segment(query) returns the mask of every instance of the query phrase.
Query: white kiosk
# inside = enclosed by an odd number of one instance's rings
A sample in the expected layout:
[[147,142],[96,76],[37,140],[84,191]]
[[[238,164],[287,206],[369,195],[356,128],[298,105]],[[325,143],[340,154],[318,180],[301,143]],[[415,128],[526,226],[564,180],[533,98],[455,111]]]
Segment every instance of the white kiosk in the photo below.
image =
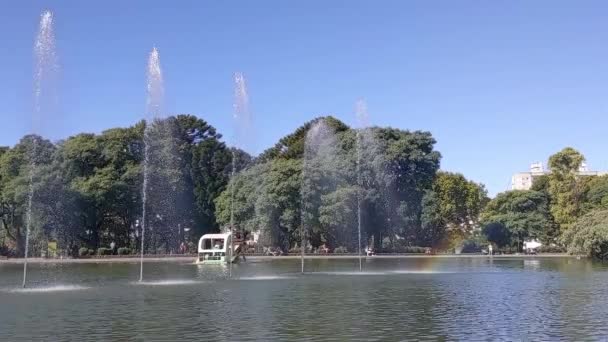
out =
[[[198,255],[196,263],[201,264],[221,264],[230,262],[235,263],[239,261],[239,256],[241,255],[242,247],[240,241],[233,241],[232,236],[229,232],[224,234],[206,234],[201,237],[198,244]],[[231,249],[231,245],[234,247]]]
[[524,241],[523,245],[524,247],[524,252],[527,254],[536,254],[541,246],[542,246],[542,243],[534,239],[529,241]]

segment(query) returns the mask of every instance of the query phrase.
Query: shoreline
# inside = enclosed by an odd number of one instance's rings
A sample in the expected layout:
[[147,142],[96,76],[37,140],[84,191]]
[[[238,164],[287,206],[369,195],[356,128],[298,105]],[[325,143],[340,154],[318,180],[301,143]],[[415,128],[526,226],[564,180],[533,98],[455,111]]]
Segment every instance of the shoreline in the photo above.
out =
[[[571,255],[564,253],[545,253],[547,254],[527,255],[522,254],[520,255],[512,254],[491,256],[478,254],[441,254],[437,255],[417,254],[395,254],[377,255],[369,257],[363,255],[362,258],[371,260],[376,259],[456,259],[460,258],[475,259],[493,259],[491,260],[503,259],[573,258],[577,259],[584,258],[587,256]],[[135,256],[129,257],[117,256],[116,257],[84,258],[51,259],[43,258],[28,258],[28,263],[35,264],[54,264],[73,263],[77,264],[98,263],[140,263],[140,256]],[[196,256],[189,255],[185,256],[144,256],[144,262],[173,262],[194,263]],[[301,260],[301,255],[274,256],[256,255],[245,256],[250,261]],[[305,255],[306,260],[358,259],[359,255]],[[24,258],[12,258],[10,259],[0,259],[0,265],[5,264],[24,264]]]

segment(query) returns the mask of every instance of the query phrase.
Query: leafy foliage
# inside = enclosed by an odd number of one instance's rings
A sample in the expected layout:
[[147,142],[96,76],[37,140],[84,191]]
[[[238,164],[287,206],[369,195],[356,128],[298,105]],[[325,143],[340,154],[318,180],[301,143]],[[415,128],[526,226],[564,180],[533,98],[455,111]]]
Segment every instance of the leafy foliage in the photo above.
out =
[[539,238],[545,242],[542,251],[562,252],[566,247],[570,253],[584,254],[601,258],[606,258],[605,228],[608,221],[606,210],[608,206],[608,176],[592,176],[578,171],[585,159],[583,155],[574,149],[567,147],[553,155],[549,159],[550,174],[536,177],[530,192],[512,191],[498,195],[487,207],[482,217],[485,223],[484,232],[488,239],[500,245],[511,245],[525,238]]
[[[32,256],[42,249],[47,240],[56,240],[66,253],[78,255],[79,249],[91,248],[95,250],[113,241],[124,248],[139,249],[138,237],[142,220],[142,183],[145,121],[132,127],[111,129],[98,134],[80,134],[54,144],[37,136],[25,136],[14,148],[0,148],[0,228],[6,237],[5,243],[22,255],[25,236],[25,217],[30,174],[33,181],[34,192],[32,216]],[[239,156],[239,164],[248,162],[250,157],[241,151],[231,152],[221,140],[221,136],[203,120],[190,115],[179,115],[150,123],[147,137],[150,150],[150,182],[148,216],[149,252],[160,246],[166,251],[177,248],[177,242],[186,238],[195,239],[203,232],[217,230],[214,201],[227,184],[233,155]],[[194,228],[189,236],[184,236],[185,227]]]
[[552,238],[553,223],[550,215],[547,197],[541,192],[529,190],[516,190],[499,194],[494,199],[490,201],[482,214],[481,219],[484,226],[483,230],[488,240],[495,243],[500,247],[510,245],[514,245],[520,248],[524,240],[530,238],[548,241]]
[[604,209],[596,209],[584,215],[575,222],[573,226],[564,233],[562,239],[564,243],[568,246],[568,252],[572,254],[580,254],[595,257],[601,259],[608,259],[608,210]]
[[[432,149],[435,142],[429,133],[403,131],[390,128],[374,128],[358,131],[352,130],[332,117],[316,119],[297,129],[295,133],[284,138],[274,147],[266,151],[256,160],[256,164],[234,178],[216,202],[219,222],[229,226],[232,209],[236,226],[260,230],[267,243],[287,251],[302,245],[303,231],[310,248],[317,249],[324,245],[332,249],[343,247],[350,251],[358,250],[357,225],[358,206],[361,210],[362,244],[367,245],[374,243],[379,249],[385,236],[393,243],[403,240],[411,244],[426,240],[421,223],[424,194],[431,188],[438,168],[440,155]],[[231,190],[233,185],[235,190],[233,204]]]
[[[434,149],[435,141],[430,133],[377,127],[355,130],[332,117],[318,118],[307,123],[255,158],[240,150],[227,147],[218,132],[205,121],[191,115],[178,115],[151,122],[140,122],[131,127],[110,129],[99,134],[79,134],[54,144],[37,136],[25,136],[14,148],[0,148],[0,229],[5,236],[3,244],[22,254],[29,181],[31,175],[34,187],[32,231],[34,256],[50,240],[56,240],[64,251],[75,256],[105,250],[113,241],[121,253],[139,251],[142,221],[146,223],[146,252],[165,253],[177,249],[182,240],[189,246],[202,234],[228,228],[260,234],[262,244],[288,251],[305,247],[309,252],[323,247],[353,252],[365,246],[394,251],[424,251],[426,246],[441,247],[450,239],[468,237],[478,225],[480,212],[488,200],[483,185],[466,180],[461,174],[438,172],[441,155]],[[148,184],[146,214],[143,218],[142,195],[145,145],[148,149]],[[358,241],[357,226],[361,217],[362,246]],[[590,189],[589,196],[598,197]]]
[[585,160],[584,156],[572,148],[568,147],[549,157],[549,166],[551,170],[548,181],[549,185],[548,189],[551,197],[551,212],[556,222],[562,231],[567,230],[580,214],[580,206],[584,187],[577,176],[577,172],[581,165]]
[[603,176],[595,177],[589,179],[586,183],[586,189],[582,206],[583,211],[587,212],[595,209],[608,208],[608,174]]
[[487,192],[483,185],[468,180],[461,174],[445,172],[438,172],[431,189],[423,198],[422,222],[427,245],[439,246],[447,237],[455,242],[466,238],[470,236],[474,228],[478,226],[479,216],[488,201]]

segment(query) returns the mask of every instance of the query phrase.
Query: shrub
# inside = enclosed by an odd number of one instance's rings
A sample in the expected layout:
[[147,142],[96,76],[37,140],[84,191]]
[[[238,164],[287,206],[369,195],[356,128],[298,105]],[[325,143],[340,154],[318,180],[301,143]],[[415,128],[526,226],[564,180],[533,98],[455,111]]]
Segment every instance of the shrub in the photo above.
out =
[[95,255],[95,251],[92,249],[88,249],[88,254],[89,256],[93,256]]
[[110,255],[112,250],[108,248],[104,248],[102,247],[97,249],[97,255],[101,256]]
[[348,253],[348,251],[346,247],[342,246],[335,248],[333,252],[336,254],[344,254]]
[[[299,254],[301,253],[301,249],[300,247],[296,245],[296,246],[289,249],[288,252],[290,254]],[[312,253],[313,251],[313,250],[312,246],[308,245],[305,250],[305,253]]]
[[289,249],[288,253],[291,254],[300,254],[301,252],[301,251],[300,247],[293,247]]
[[564,253],[567,251],[565,247],[559,246],[546,246],[542,245],[544,246],[539,247],[538,252],[541,253]]
[[379,251],[381,253],[392,253],[413,254],[422,254],[426,253],[426,247],[414,246],[409,246],[401,244],[398,244],[393,247],[389,246],[384,248]]
[[407,241],[404,239],[397,239],[391,243],[386,237],[382,244],[382,248],[378,251],[381,253],[406,253],[410,254],[413,253],[417,254],[422,253],[422,254],[426,252],[426,248],[417,246],[409,246]]
[[479,241],[471,240],[465,240],[462,242],[462,246],[461,253],[477,253],[481,252],[482,248],[482,246],[477,242]]
[[[384,251],[389,252],[393,251],[395,249],[391,240],[387,237],[385,237],[382,241],[380,247],[380,249]],[[400,241],[397,241],[397,245],[399,242]]]
[[197,245],[196,244],[192,242],[188,242],[187,246],[188,252],[188,253],[193,254],[193,253],[197,253],[198,249]]
[[0,245],[0,255],[2,255],[3,256],[8,254],[8,248],[6,246],[2,245]]
[[78,251],[78,255],[79,257],[88,256],[89,254],[89,249],[85,247],[81,247]]
[[126,247],[122,247],[117,249],[117,254],[120,255],[130,255],[132,251],[131,250],[130,248]]
[[425,249],[424,247],[412,246],[407,246],[402,248],[403,252],[404,253],[408,253],[421,254],[425,253]]
[[157,249],[156,247],[156,252],[154,252],[158,255],[163,255],[168,254],[167,249],[164,247],[158,247]]

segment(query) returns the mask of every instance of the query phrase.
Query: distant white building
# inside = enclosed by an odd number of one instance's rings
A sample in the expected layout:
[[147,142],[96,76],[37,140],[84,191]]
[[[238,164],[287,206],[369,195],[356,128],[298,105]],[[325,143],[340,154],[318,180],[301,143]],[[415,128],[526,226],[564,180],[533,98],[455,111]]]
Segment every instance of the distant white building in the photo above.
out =
[[[530,165],[530,171],[526,172],[521,172],[517,173],[512,176],[511,185],[511,190],[529,190],[532,186],[534,180],[540,176],[545,175],[550,173],[550,170],[546,170],[541,162],[537,162]],[[578,175],[583,176],[599,176],[608,174],[608,172],[604,171],[589,171],[586,163],[582,163],[578,171]]]

